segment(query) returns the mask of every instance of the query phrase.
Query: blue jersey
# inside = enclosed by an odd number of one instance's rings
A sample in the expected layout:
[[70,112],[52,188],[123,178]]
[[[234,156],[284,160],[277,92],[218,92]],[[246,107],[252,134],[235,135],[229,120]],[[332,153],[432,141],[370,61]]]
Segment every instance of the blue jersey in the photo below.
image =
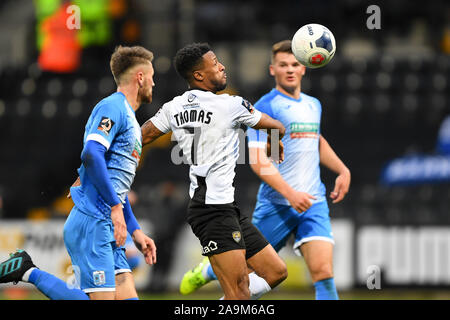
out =
[[[315,203],[326,200],[325,191],[325,187],[320,178],[320,165],[319,144],[321,113],[321,105],[318,99],[301,93],[298,100],[290,97],[273,88],[269,93],[263,96],[254,106],[258,110],[267,114],[273,118],[280,121],[286,129],[285,136],[281,139],[284,145],[285,159],[281,164],[274,163],[284,180],[295,190],[309,193],[318,199],[311,202]],[[266,183],[262,182],[259,189],[258,196],[258,201],[267,201],[278,204],[290,205],[289,202],[279,193],[273,189]],[[254,147],[265,147],[267,140],[267,133],[262,130],[257,130],[249,128],[247,132],[248,142],[249,148]]]
[[[131,187],[139,161],[141,155],[142,145],[142,139],[140,126],[136,119],[134,111],[128,103],[124,94],[120,92],[116,92],[100,101],[94,108],[86,124],[84,136],[84,145],[88,141],[92,140],[98,142],[106,147],[105,159],[109,177],[113,187],[119,198],[123,204]],[[82,164],[78,171],[81,181],[81,186],[71,188],[71,192],[72,198],[75,204],[83,213],[102,219],[110,219],[111,207],[106,203],[87,176],[84,166]]]

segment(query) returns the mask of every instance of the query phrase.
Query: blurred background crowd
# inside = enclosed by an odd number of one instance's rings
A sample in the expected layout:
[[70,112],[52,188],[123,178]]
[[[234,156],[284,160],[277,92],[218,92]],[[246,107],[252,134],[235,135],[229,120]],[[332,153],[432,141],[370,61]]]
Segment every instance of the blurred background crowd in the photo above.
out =
[[[450,7],[447,1],[441,0],[417,3],[404,0],[377,2],[381,10],[381,29],[368,30],[366,22],[370,15],[366,10],[371,2],[351,0],[296,1],[150,0],[4,0],[0,4],[0,223],[14,219],[65,219],[73,204],[65,197],[77,174],[85,124],[92,108],[99,100],[116,90],[109,68],[109,58],[116,45],[141,45],[154,52],[155,83],[153,103],[142,106],[136,115],[141,124],[155,113],[163,103],[185,91],[186,85],[173,69],[172,58],[177,50],[189,42],[209,42],[228,72],[228,93],[241,95],[253,103],[275,85],[268,71],[271,44],[291,38],[297,29],[308,22],[324,24],[333,32],[337,42],[337,50],[333,61],[323,69],[308,70],[302,82],[302,91],[319,99],[323,107],[321,132],[352,171],[352,185],[346,199],[340,204],[329,206],[332,218],[350,221],[355,230],[367,226],[399,227],[450,226],[450,120],[444,121],[450,113]],[[171,137],[167,135],[145,148],[133,187],[135,197],[134,210],[137,217],[148,221],[158,248],[159,262],[154,271],[161,273],[147,287],[153,290],[166,290],[165,281],[184,222],[188,193],[188,166],[171,163]],[[236,200],[245,214],[251,214],[260,181],[246,163],[236,167]],[[80,8],[80,29],[67,28],[67,7],[74,4]],[[334,175],[324,169],[321,175],[329,193],[334,185]],[[450,235],[444,251],[450,257]],[[450,278],[432,285],[450,285]],[[349,263],[357,268],[357,258]]]

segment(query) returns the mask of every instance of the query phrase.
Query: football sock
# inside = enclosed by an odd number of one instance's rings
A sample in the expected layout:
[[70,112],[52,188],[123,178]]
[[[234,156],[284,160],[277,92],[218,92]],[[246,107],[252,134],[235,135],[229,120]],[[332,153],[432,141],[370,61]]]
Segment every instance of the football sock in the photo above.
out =
[[321,280],[314,283],[316,295],[316,300],[339,300],[338,294],[335,286],[334,279],[335,278],[330,278],[322,280]]
[[250,298],[251,300],[255,300],[259,299],[262,295],[268,292],[272,289],[269,284],[268,284],[264,278],[260,277],[253,272],[249,274],[249,282]]
[[214,272],[210,263],[209,263],[203,268],[202,273],[202,274],[207,281],[216,280],[217,280],[217,278]]
[[126,300],[139,300],[139,298],[138,297],[134,297],[134,298],[123,299]]
[[26,272],[21,280],[29,282],[33,284],[45,295],[52,300],[89,300],[88,295],[81,290],[75,288],[71,289],[65,282],[58,278],[46,272],[36,268],[32,268]]

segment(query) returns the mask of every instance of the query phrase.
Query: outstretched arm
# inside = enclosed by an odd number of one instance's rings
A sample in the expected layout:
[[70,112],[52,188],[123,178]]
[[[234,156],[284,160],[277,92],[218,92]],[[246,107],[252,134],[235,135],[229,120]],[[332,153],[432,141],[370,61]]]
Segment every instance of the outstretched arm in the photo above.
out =
[[143,146],[148,144],[152,142],[162,135],[164,135],[164,132],[160,131],[152,122],[150,118],[141,126],[142,136],[142,142]]
[[[278,130],[279,134],[279,139],[281,140],[285,133],[285,129],[283,125],[280,121],[274,119],[268,115],[264,113],[260,113],[262,114],[261,118],[258,123],[254,126],[251,128],[256,129],[274,129]],[[269,130],[269,134],[271,134],[271,130]]]
[[340,159],[336,154],[329,144],[321,134],[319,142],[320,163],[329,169],[338,174],[335,183],[335,187],[329,196],[333,199],[333,203],[337,203],[344,199],[349,190],[351,180],[351,176],[350,171]]
[[316,199],[315,197],[307,193],[294,190],[283,178],[277,169],[267,156],[264,148],[249,147],[249,159],[251,168],[260,179],[268,184],[286,198],[294,209],[300,213],[309,209],[312,204],[310,199]]
[[272,138],[272,133],[278,134],[278,140],[278,145],[276,151],[278,151],[278,158],[274,159],[279,163],[284,162],[284,148],[281,140],[285,133],[285,129],[283,125],[280,121],[274,119],[265,113],[261,113],[261,117],[259,121],[256,125],[251,128],[256,129],[268,129],[267,146],[267,155],[272,156],[272,150],[271,146]]

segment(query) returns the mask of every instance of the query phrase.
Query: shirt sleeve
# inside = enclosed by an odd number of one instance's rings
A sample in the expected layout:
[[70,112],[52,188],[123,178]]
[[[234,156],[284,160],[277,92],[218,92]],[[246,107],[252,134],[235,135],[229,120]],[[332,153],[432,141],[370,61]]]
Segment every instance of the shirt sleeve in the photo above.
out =
[[[268,134],[266,129],[259,129],[259,130],[249,127],[247,130],[248,148],[266,148]],[[270,106],[260,100],[255,104],[254,108],[258,111],[266,113],[267,114],[272,117],[272,114]]]
[[169,132],[171,130],[169,113],[168,110],[168,104],[164,104],[158,111],[150,120],[155,126],[158,129],[162,132],[165,133]]
[[115,105],[111,103],[105,103],[98,106],[91,116],[90,127],[86,133],[86,139],[85,143],[91,140],[96,141],[103,145],[108,150],[114,138],[120,130],[122,123],[122,117],[121,108],[119,108]]
[[237,97],[232,97],[233,101],[231,104],[231,114],[233,123],[237,123],[246,125],[250,127],[254,126],[258,123],[262,116],[261,112],[254,108],[252,104],[244,98],[235,96]]
[[263,129],[258,130],[250,127],[247,130],[248,148],[265,148],[267,143],[267,130]]

